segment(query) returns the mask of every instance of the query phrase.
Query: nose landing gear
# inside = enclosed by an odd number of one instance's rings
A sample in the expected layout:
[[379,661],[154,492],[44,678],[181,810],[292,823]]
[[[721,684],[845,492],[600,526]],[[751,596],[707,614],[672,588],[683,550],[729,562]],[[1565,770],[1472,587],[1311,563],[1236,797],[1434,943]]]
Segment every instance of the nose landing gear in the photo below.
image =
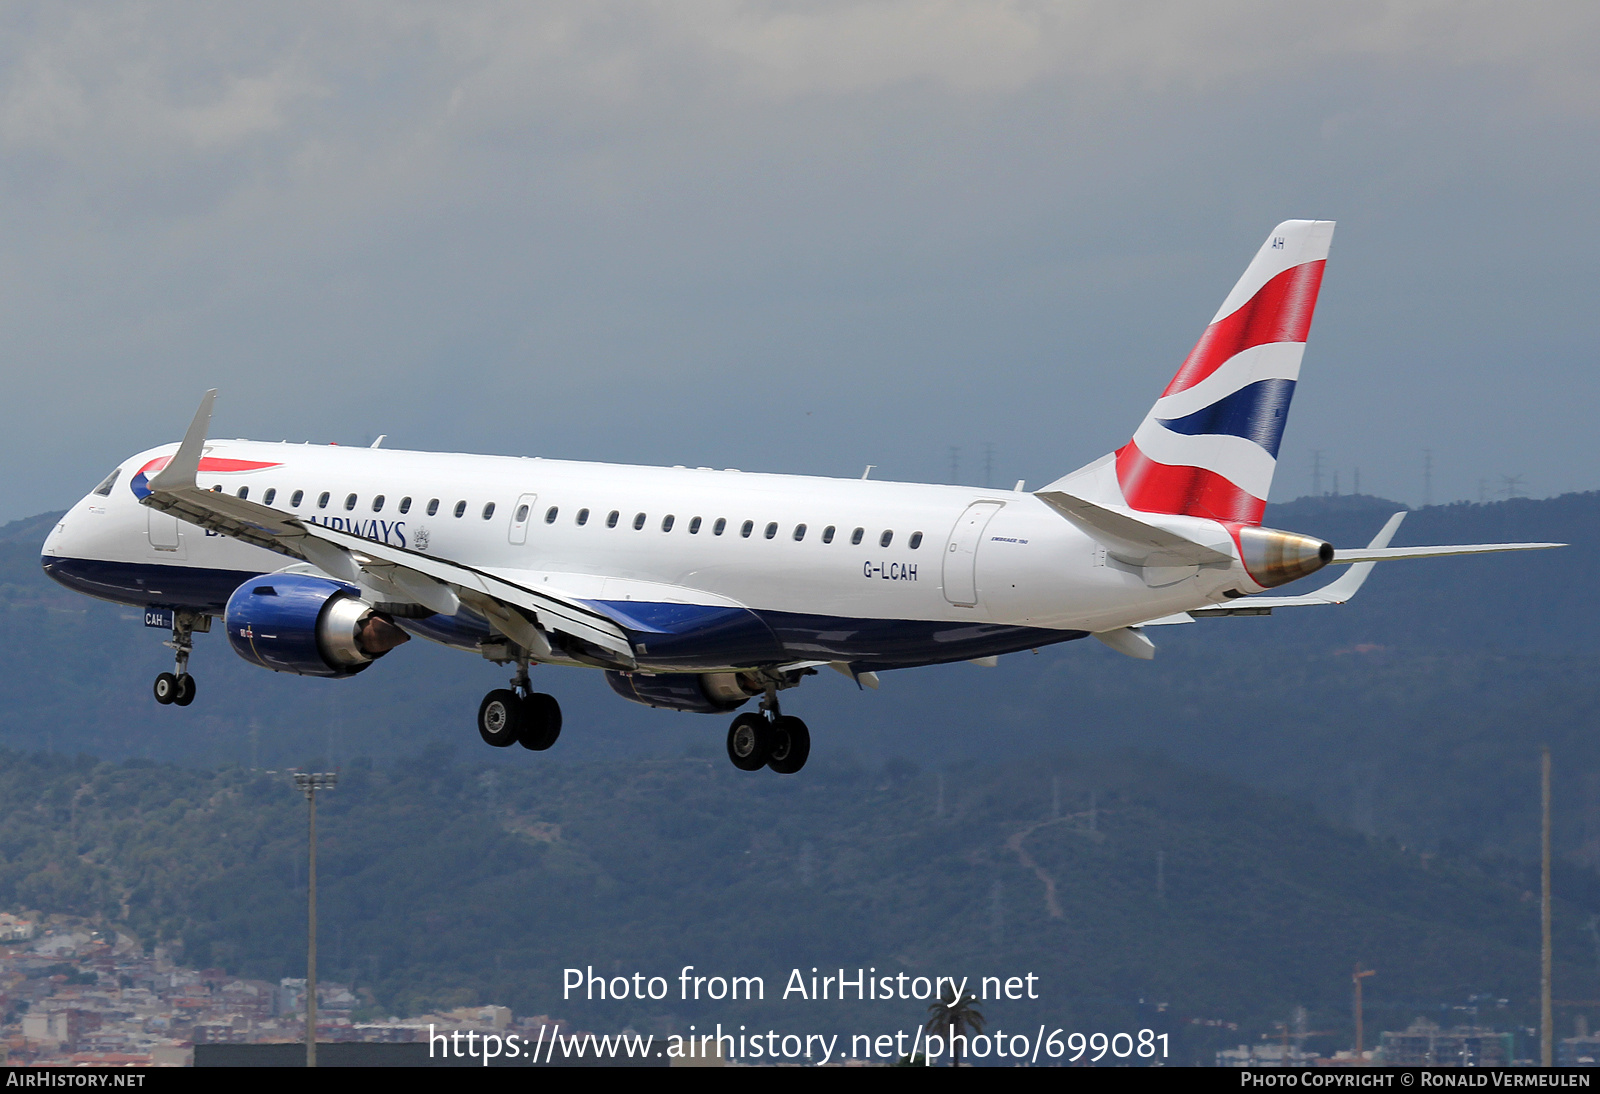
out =
[[197,631],[204,633],[210,630],[210,617],[190,612],[173,612],[172,639],[162,643],[175,652],[175,672],[159,674],[154,681],[153,692],[156,701],[163,705],[187,706],[193,702],[196,692],[195,680],[186,670],[193,646],[192,635]]

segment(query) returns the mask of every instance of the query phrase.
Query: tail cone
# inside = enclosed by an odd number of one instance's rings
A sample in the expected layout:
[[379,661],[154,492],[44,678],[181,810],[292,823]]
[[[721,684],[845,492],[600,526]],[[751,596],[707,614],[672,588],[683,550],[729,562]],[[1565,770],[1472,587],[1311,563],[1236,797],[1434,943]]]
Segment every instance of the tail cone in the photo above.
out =
[[1277,587],[1316,572],[1332,561],[1335,552],[1332,544],[1310,536],[1264,528],[1245,526],[1238,529],[1238,540],[1244,565],[1253,580],[1263,588]]

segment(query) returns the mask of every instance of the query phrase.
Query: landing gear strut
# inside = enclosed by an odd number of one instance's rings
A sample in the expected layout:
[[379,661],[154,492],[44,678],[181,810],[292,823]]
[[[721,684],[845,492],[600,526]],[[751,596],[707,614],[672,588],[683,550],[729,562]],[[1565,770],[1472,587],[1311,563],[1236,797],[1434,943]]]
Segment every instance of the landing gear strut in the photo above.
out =
[[485,743],[495,747],[506,747],[518,743],[530,750],[541,751],[549,749],[558,739],[562,725],[562,714],[557,700],[548,694],[532,692],[528,674],[529,664],[528,653],[519,650],[517,656],[517,672],[510,682],[511,689],[497,689],[488,693],[481,704],[478,717],[479,732]]
[[152,691],[157,702],[163,705],[186,706],[193,702],[196,692],[195,680],[186,670],[192,650],[192,635],[197,630],[203,632],[209,631],[210,617],[191,612],[175,611],[173,615],[172,639],[162,643],[175,652],[175,672],[163,672],[156,677]]
[[753,771],[766,767],[780,774],[793,774],[802,769],[808,759],[810,744],[808,728],[800,718],[781,715],[776,695],[776,687],[769,685],[759,713],[747,712],[736,717],[730,726],[727,742],[727,750],[731,762],[740,770]]

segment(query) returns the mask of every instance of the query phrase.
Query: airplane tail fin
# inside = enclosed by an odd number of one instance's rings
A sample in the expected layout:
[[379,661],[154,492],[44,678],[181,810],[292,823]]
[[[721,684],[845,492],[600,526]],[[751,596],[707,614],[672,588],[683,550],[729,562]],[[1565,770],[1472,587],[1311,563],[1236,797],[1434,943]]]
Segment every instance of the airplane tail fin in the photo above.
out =
[[1146,512],[1177,514],[1258,525],[1264,510],[1334,228],[1332,221],[1286,221],[1273,230],[1175,375],[1126,445],[1049,486],[1104,504],[1123,505]]

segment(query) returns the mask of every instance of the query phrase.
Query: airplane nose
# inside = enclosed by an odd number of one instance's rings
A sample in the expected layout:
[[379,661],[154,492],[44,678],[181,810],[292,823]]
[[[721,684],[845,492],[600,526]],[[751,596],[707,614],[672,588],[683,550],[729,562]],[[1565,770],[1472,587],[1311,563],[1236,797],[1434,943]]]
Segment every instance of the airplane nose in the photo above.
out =
[[60,554],[64,545],[66,521],[65,516],[54,524],[41,547],[41,552],[47,561],[50,556]]

